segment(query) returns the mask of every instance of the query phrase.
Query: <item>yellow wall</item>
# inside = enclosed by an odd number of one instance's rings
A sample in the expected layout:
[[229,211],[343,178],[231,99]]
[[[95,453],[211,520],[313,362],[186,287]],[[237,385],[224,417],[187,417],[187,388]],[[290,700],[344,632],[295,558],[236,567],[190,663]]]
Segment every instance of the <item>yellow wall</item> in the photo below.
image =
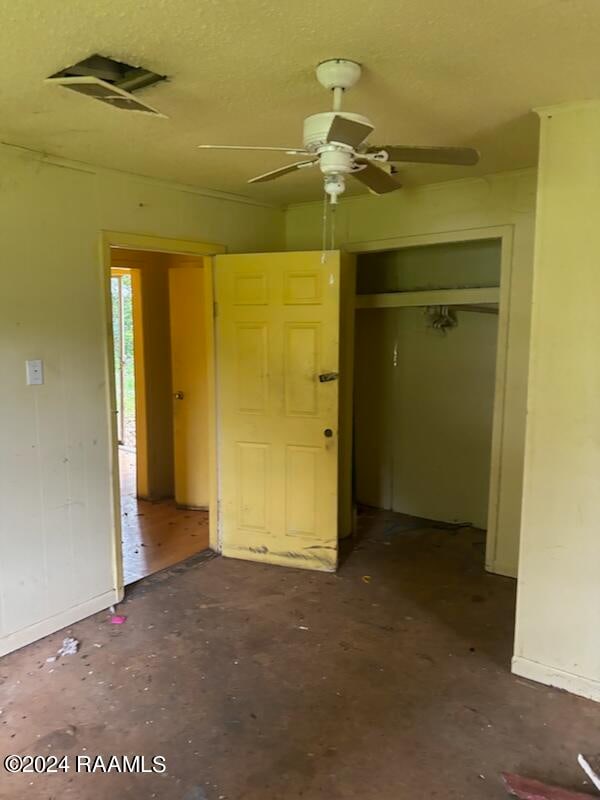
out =
[[[212,298],[209,294],[210,287],[207,281],[208,260],[177,255],[169,256],[169,294],[171,333],[172,396],[175,392],[183,392],[183,399],[172,404],[175,439],[174,456],[175,480],[174,485],[176,502],[184,506],[209,509],[210,505],[210,440],[212,433],[209,421],[211,411],[210,380],[209,327],[213,325]],[[212,309],[209,317],[207,309]]]
[[538,218],[536,234],[526,456],[514,669],[519,674],[600,700],[600,641],[598,634],[600,603],[600,317],[597,310],[600,293],[600,149],[600,102],[553,109],[541,113],[542,125],[538,193]]
[[173,439],[173,420],[171,382],[171,365],[168,278],[168,255],[154,254],[141,271],[145,360],[146,402],[148,458],[148,474],[149,478],[148,493],[150,498],[172,497],[174,492]]
[[[337,245],[353,247],[380,241],[382,250],[394,239],[500,226],[511,226],[514,234],[512,253],[512,277],[507,290],[510,306],[504,387],[505,412],[497,427],[501,447],[500,470],[500,492],[495,543],[488,552],[487,565],[491,571],[516,576],[517,572],[522,486],[531,287],[535,209],[536,176],[534,170],[528,170],[414,188],[380,197],[368,195],[344,198],[336,212]],[[322,207],[321,202],[293,205],[286,211],[286,247],[291,250],[320,248]]]
[[[274,250],[282,247],[282,212],[273,208],[80,164],[46,159],[41,155],[16,148],[0,146],[0,250],[2,254],[2,290],[0,294],[0,418],[4,421],[0,451],[0,655],[111,604],[116,598],[113,570],[113,509],[111,496],[107,327],[105,277],[100,261],[100,233],[102,229],[219,242],[236,251]],[[36,387],[25,386],[25,361],[29,357],[44,359],[45,385]]]

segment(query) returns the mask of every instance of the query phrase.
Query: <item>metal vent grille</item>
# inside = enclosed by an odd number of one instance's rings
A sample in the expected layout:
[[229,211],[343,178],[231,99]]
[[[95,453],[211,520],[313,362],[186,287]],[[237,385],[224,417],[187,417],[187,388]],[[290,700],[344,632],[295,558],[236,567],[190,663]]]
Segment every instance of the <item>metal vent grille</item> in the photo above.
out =
[[141,112],[164,117],[158,110],[131,93],[165,80],[166,76],[155,73],[143,68],[130,65],[99,55],[94,55],[86,59],[58,72],[46,79],[48,83],[57,84],[122,110]]

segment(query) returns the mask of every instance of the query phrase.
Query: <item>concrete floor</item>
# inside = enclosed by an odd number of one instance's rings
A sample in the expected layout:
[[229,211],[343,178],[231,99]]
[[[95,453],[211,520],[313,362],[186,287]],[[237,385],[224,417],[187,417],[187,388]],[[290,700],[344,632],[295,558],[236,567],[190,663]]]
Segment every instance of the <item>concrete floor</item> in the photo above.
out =
[[412,530],[413,519],[376,512],[361,517],[362,540],[346,556],[336,576],[199,556],[134,585],[120,611],[129,617],[123,626],[111,626],[108,614],[99,614],[72,627],[72,633],[82,642],[79,654],[47,664],[65,634],[54,635],[0,660],[0,728],[3,753],[130,754],[165,755],[167,774],[106,774],[0,775],[1,798],[104,800],[115,798],[184,800],[394,800],[503,798],[498,772],[514,770],[576,788],[587,788],[575,761],[578,751],[597,751],[600,740],[600,710],[597,704],[511,676],[510,667],[515,582],[483,573],[483,534],[476,531]]

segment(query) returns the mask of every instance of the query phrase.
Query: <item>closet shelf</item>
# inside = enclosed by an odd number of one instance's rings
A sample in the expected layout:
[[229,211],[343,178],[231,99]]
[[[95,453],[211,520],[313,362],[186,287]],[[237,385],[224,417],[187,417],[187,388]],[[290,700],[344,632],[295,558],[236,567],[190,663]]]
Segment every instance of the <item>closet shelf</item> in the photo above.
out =
[[395,308],[440,305],[444,306],[459,305],[475,305],[499,303],[500,297],[500,287],[476,287],[474,288],[426,290],[414,291],[389,292],[381,293],[356,295],[355,308],[360,309]]

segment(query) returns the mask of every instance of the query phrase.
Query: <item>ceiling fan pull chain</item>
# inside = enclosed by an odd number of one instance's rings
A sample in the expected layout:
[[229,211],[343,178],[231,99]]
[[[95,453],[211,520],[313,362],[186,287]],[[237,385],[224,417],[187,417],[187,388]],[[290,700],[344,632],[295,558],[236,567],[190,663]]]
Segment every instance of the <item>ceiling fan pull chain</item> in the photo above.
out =
[[324,192],[323,203],[322,226],[322,244],[321,263],[324,264],[326,260],[327,238],[327,218],[328,200],[328,196],[326,192]]
[[337,205],[331,205],[330,216],[331,245],[330,249],[335,251],[335,241],[336,225],[335,227]]

